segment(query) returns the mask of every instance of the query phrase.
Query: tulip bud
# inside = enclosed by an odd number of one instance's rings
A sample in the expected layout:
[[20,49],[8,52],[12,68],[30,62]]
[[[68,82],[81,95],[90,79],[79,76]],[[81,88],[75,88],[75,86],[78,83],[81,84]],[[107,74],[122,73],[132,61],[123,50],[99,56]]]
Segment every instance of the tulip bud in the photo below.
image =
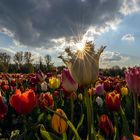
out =
[[98,96],[96,99],[96,101],[98,105],[98,106],[102,106],[103,105],[103,101],[101,97]]
[[83,96],[81,92],[79,95],[78,93],[78,98],[81,102],[83,100]]
[[128,95],[128,88],[126,87],[122,87],[121,90],[121,94],[125,96]]
[[[66,121],[66,120],[63,119],[63,118],[56,114],[54,114],[52,118],[52,127],[57,133],[61,134],[65,133],[68,127],[68,125]],[[67,118],[65,112],[61,109],[57,109],[56,112],[57,113],[64,117],[65,118]]]

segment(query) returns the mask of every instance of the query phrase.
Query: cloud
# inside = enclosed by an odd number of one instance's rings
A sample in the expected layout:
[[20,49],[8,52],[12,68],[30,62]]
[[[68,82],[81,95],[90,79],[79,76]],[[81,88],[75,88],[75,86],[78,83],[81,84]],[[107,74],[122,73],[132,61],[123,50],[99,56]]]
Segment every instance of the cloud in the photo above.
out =
[[135,37],[131,34],[126,34],[120,39],[124,40],[129,41],[135,41]]
[[135,12],[139,12],[140,10],[140,1],[138,0],[124,0],[121,8],[120,7],[120,12],[125,15],[129,15]]
[[101,62],[105,63],[106,62],[116,62],[124,60],[123,61],[130,59],[129,58],[129,57],[124,56],[117,52],[105,51],[101,56]]
[[[49,48],[52,43],[52,39],[63,38],[63,37],[70,38],[78,34],[84,34],[87,30],[91,30],[91,28],[96,28],[93,29],[95,34],[98,34],[102,33],[110,28],[115,29],[116,25],[114,21],[120,19],[120,13],[119,11],[122,4],[122,0],[110,1],[112,0],[59,0],[59,2],[56,0],[26,0],[22,1],[16,0],[8,1],[10,0],[0,0],[0,28],[1,32],[6,33],[14,39],[14,42],[17,46],[22,45],[33,46],[37,47],[44,46]],[[92,37],[94,34],[91,34]]]
[[11,56],[12,59],[13,55],[14,57],[15,51],[10,48],[0,48],[0,52],[5,53],[6,53]]
[[126,65],[126,62],[127,64],[130,59],[130,56],[121,54],[118,52],[109,51],[105,51],[105,53],[104,51],[100,58],[100,67],[104,68],[111,67],[115,65],[116,65],[116,62],[118,66],[122,66],[121,67]]

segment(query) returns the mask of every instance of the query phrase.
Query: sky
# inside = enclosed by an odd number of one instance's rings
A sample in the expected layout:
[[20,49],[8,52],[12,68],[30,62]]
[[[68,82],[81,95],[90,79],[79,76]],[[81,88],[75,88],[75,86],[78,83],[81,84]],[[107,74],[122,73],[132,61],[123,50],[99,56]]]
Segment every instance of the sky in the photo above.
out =
[[85,41],[92,41],[95,45],[95,49],[98,50],[102,45],[107,46],[100,58],[100,67],[106,68],[111,67],[117,65],[121,67],[125,67],[140,66],[140,26],[140,0],[26,0],[22,1],[18,0],[0,0],[0,51],[5,52],[12,56],[19,51],[31,51],[36,64],[39,60],[39,56],[43,57],[47,54],[51,55],[52,61],[56,66],[64,64],[58,57],[61,53],[62,54],[65,48],[70,46],[71,50],[75,50],[78,42]]

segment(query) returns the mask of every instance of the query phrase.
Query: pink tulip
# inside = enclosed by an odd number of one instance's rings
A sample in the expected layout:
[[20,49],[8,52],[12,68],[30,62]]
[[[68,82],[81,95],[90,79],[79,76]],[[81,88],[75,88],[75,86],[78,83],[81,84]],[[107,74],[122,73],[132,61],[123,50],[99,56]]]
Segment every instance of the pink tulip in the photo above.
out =
[[78,83],[75,81],[74,80],[71,75],[68,69],[64,69],[62,72],[62,86],[65,91],[69,93],[75,92],[78,88]]
[[139,86],[140,82],[140,67],[136,67],[132,68],[129,68],[129,69],[125,71],[125,79],[127,83],[129,88],[131,91],[139,96],[140,94],[140,84]]

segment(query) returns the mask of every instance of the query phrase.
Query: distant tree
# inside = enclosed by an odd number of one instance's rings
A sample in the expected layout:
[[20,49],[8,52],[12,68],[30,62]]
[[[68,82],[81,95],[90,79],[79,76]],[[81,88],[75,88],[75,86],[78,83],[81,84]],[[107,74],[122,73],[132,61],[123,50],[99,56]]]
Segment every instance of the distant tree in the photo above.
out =
[[19,70],[20,70],[24,60],[23,57],[24,59],[23,52],[21,51],[19,52],[18,52],[14,55],[13,60],[17,66]]
[[33,60],[32,57],[32,53],[30,52],[25,52],[24,55],[24,60],[25,64],[31,64]]
[[44,71],[45,68],[42,61],[42,57],[40,55],[39,60],[39,69],[42,71]]
[[28,63],[27,65],[27,63],[23,65],[22,64],[21,73],[34,73],[34,65],[33,67],[32,63]]
[[45,61],[47,66],[49,66],[51,62],[51,56],[47,54],[47,55],[44,56]]
[[11,56],[9,55],[5,52],[1,52],[0,55],[0,62],[6,65],[8,65],[10,62]]
[[24,52],[24,65],[22,69],[22,72],[25,73],[33,73],[34,71],[34,67],[32,63],[34,59],[32,57],[32,53],[30,52]]
[[51,70],[52,66],[53,68],[53,63],[51,63],[51,59],[52,61],[50,54],[49,56],[48,54],[44,56],[45,61],[46,65],[48,71]]
[[0,52],[0,61],[1,71],[3,72],[7,72],[8,70],[11,58],[12,57],[5,52]]

